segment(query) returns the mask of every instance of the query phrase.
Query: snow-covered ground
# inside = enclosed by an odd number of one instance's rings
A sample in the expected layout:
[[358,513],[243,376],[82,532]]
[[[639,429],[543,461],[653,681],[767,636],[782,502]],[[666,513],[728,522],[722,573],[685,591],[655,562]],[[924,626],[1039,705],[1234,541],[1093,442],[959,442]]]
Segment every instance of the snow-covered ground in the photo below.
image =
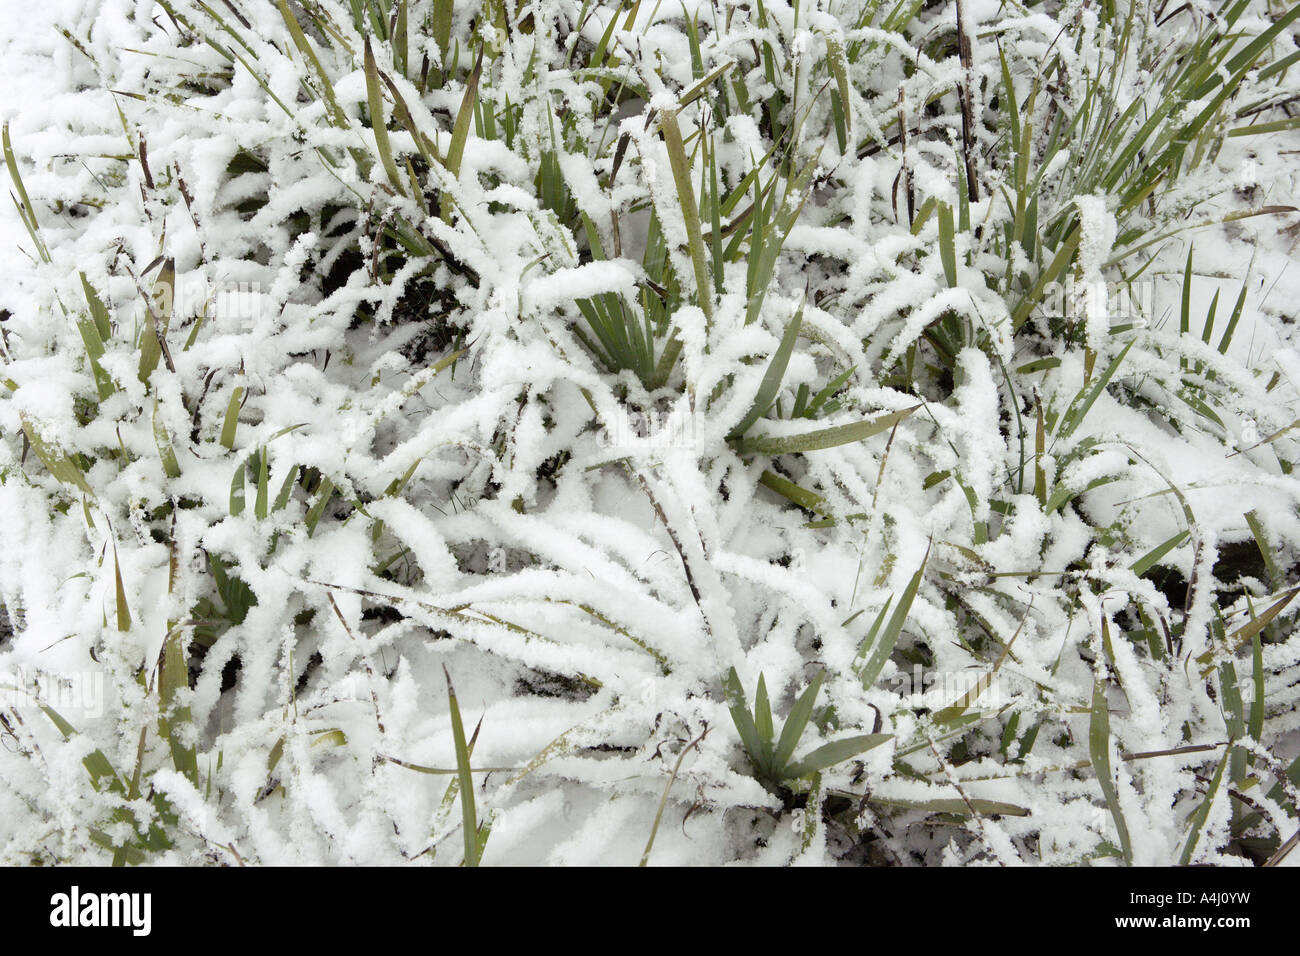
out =
[[1294,633],[1300,558],[1300,336],[1299,127],[1296,11],[1260,0],[1188,5],[962,2],[622,5],[576,2],[49,0],[0,25],[0,99],[15,201],[0,208],[0,719],[0,858],[6,862],[278,863],[918,865],[1263,863],[1300,827],[1300,647]]

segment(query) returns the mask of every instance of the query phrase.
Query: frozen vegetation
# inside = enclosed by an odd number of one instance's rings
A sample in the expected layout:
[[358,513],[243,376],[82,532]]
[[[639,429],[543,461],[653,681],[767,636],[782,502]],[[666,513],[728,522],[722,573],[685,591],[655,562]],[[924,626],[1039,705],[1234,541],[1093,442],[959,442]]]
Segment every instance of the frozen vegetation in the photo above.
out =
[[1272,0],[711,0],[45,0],[0,26],[0,115],[9,192],[0,226],[0,863],[490,864],[1251,865],[1284,860],[1300,825],[1300,475],[1299,269],[1300,5]]

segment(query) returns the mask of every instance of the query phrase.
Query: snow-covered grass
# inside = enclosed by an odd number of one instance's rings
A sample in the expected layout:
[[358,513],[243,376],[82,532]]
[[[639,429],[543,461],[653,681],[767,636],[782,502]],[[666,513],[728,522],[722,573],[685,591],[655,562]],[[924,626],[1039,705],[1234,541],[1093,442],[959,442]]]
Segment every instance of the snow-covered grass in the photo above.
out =
[[0,88],[13,211],[5,210],[0,423],[0,733],[0,838],[4,862],[225,863],[1262,864],[1300,828],[1300,655],[1292,600],[1300,590],[1300,360],[1292,335],[1300,279],[1285,270],[1296,246],[1300,6],[1253,0],[1190,3],[777,0],[739,3],[549,0],[59,0],[7,38]]

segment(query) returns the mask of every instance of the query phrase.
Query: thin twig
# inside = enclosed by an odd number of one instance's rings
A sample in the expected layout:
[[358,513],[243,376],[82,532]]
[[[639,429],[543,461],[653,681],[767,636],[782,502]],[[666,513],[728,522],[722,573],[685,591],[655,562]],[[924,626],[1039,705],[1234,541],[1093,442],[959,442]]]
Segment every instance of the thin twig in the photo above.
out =
[[[385,735],[385,730],[375,689],[375,678],[368,654],[362,646],[361,651],[362,660],[366,670],[368,687],[374,708],[377,726],[381,737]],[[360,642],[343,615],[334,598],[332,591],[326,590],[326,596],[331,606],[347,634],[360,646]]]
[[692,749],[698,749],[698,745],[703,741],[709,731],[707,723],[703,732],[694,740],[684,746],[678,756],[658,806],[650,834],[639,863],[641,867],[646,866],[655,840],[670,791],[676,779],[685,756]]
[[1300,830],[1299,830],[1289,838],[1262,866],[1270,867],[1279,865],[1282,861],[1300,842]]
[[963,81],[959,86],[962,114],[962,133],[967,183],[968,197],[971,202],[979,202],[979,195],[974,160],[974,115],[972,93],[973,75],[970,39],[965,27],[964,0],[956,0],[956,11],[959,53],[963,74]]

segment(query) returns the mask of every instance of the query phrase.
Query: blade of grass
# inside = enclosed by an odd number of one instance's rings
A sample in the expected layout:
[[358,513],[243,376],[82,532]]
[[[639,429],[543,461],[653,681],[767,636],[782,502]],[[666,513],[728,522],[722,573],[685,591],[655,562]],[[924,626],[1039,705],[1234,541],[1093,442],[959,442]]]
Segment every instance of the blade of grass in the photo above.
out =
[[910,580],[886,625],[872,643],[872,638],[876,631],[875,626],[859,648],[859,657],[870,647],[870,655],[859,671],[859,675],[864,687],[872,687],[891,655],[901,633],[922,580],[930,552],[928,548],[921,564]]
[[1130,570],[1139,577],[1143,575],[1155,565],[1167,554],[1176,547],[1180,546],[1191,533],[1186,530],[1178,532],[1165,541],[1155,547],[1130,565]]
[[183,727],[191,722],[190,707],[176,705],[178,694],[189,689],[188,670],[183,648],[183,627],[175,627],[166,636],[159,665],[159,732],[161,737],[168,742],[175,769],[189,779],[197,788],[199,783],[196,746],[185,743]]
[[813,708],[825,675],[824,669],[818,672],[802,695],[797,699],[783,726],[780,736],[773,754],[773,767],[783,776],[798,743],[812,715]]
[[165,355],[169,370],[175,371],[166,349],[165,341],[173,311],[175,291],[175,264],[173,259],[168,258],[160,271],[150,296],[146,301],[146,325],[141,339],[138,375],[140,382],[147,383],[161,360]]
[[735,443],[738,453],[745,455],[782,455],[820,450],[860,441],[889,429],[909,416],[921,406],[917,405],[864,421],[819,429],[794,435],[779,436],[767,434],[761,434],[744,437]]
[[695,275],[697,304],[705,316],[707,322],[711,322],[713,309],[710,277],[702,235],[698,206],[691,177],[689,164],[675,110],[665,110],[661,112],[660,127],[667,151],[687,234],[689,252]]
[[241,386],[237,386],[233,391],[225,414],[220,436],[220,444],[228,450],[233,450],[235,437],[238,424],[238,417],[245,389]]
[[444,665],[444,673],[448,687],[449,705],[458,770],[458,780],[461,802],[465,852],[463,866],[478,867],[481,847],[475,809],[474,789],[470,759],[464,728],[455,692],[448,670]]
[[760,742],[766,751],[771,749],[774,738],[774,727],[769,698],[764,675],[760,673],[756,694],[754,712],[754,720]]
[[173,446],[164,424],[159,416],[159,404],[155,398],[152,419],[152,428],[164,474],[168,478],[173,479],[181,477],[181,470]]
[[90,318],[78,318],[77,323],[96,385],[97,391],[101,402],[111,396],[115,390],[112,380],[102,366],[100,362],[105,350],[104,342],[111,336],[111,327],[107,309],[83,273],[79,273],[90,314]]
[[1219,762],[1214,775],[1210,782],[1205,795],[1189,819],[1189,830],[1179,860],[1180,865],[1186,866],[1190,864],[1201,835],[1207,821],[1229,760],[1233,748],[1228,748]]
[[744,749],[757,770],[761,773],[769,773],[770,761],[770,747],[765,747],[753,715],[749,710],[745,694],[736,670],[732,666],[723,684],[727,704]]
[[118,632],[124,632],[129,631],[132,625],[132,620],[127,602],[122,574],[115,543],[113,544],[116,614],[116,621]]
[[951,207],[946,203],[938,203],[938,232],[940,253],[944,274],[950,288],[955,288],[957,284],[955,242],[953,216]]
[[9,131],[9,123],[5,122],[2,135],[4,156],[10,175],[18,194],[14,199],[14,203],[39,255],[44,263],[48,263],[52,261],[47,248],[39,233],[39,226],[32,203],[26,191],[19,172],[15,155],[13,151]]
[[788,324],[778,347],[771,358],[750,410],[732,432],[730,438],[738,439],[771,408],[780,390],[802,323],[804,304],[802,300],[792,320]]
[[394,159],[388,134],[384,113],[383,98],[379,80],[378,71],[369,36],[366,36],[364,42],[364,70],[366,81],[368,106],[372,130],[381,162],[390,183],[400,196],[406,196],[406,190]]
[[1089,747],[1092,764],[1096,772],[1103,796],[1112,816],[1120,842],[1121,855],[1126,865],[1132,865],[1132,847],[1126,822],[1119,801],[1115,781],[1110,764],[1110,737],[1108,704],[1104,683],[1098,678],[1094,683],[1089,736]]
[[[482,71],[483,50],[481,46],[469,79],[455,120],[444,166],[454,179],[459,179],[460,168],[474,113],[478,87]],[[452,204],[450,197],[444,196],[442,202],[442,218],[446,221],[450,221]]]
[[815,749],[799,760],[787,766],[785,772],[786,777],[796,778],[820,771],[858,756],[866,751],[879,747],[893,738],[893,734],[868,734],[854,736],[831,742]]

